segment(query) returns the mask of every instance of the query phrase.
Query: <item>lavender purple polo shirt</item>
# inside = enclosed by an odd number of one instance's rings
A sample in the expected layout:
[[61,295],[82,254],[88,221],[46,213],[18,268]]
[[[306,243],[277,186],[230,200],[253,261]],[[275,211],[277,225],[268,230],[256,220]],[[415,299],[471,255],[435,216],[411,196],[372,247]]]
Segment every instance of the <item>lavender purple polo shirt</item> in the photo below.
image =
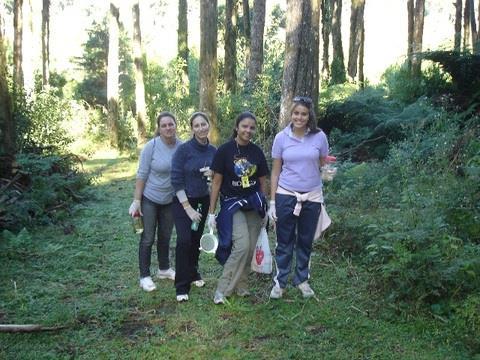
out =
[[307,134],[301,139],[296,138],[292,132],[290,124],[275,136],[272,148],[272,159],[282,159],[282,166],[279,178],[279,186],[289,191],[308,192],[322,187],[319,159],[328,155],[329,149],[327,137],[323,131],[312,134]]

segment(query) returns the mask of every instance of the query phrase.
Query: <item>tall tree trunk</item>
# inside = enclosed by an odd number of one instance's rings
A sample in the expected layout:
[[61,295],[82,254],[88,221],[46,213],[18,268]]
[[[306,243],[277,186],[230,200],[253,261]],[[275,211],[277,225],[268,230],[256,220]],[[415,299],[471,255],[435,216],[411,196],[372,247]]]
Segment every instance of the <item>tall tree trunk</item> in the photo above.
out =
[[330,79],[329,51],[330,43],[330,37],[332,30],[332,20],[333,0],[321,0],[322,38],[323,49],[322,54],[322,68],[321,72],[322,76],[322,81],[328,82]]
[[364,24],[362,24],[361,35],[361,41],[359,51],[359,78],[360,88],[364,88],[365,87],[364,66],[364,57],[365,33]]
[[297,95],[313,97],[314,82],[318,77],[318,67],[314,70],[314,55],[315,57],[312,23],[312,4],[311,0],[287,0],[287,19],[285,56],[282,87],[280,113],[280,125],[285,126],[290,119],[289,111],[291,106],[293,97]]
[[250,13],[249,0],[242,0],[243,18],[243,22],[245,41],[246,42],[245,53],[246,65],[248,66],[249,61],[250,57],[251,45],[250,40],[251,42],[251,34],[250,17]]
[[319,83],[320,83],[319,61],[320,33],[320,14],[321,0],[311,0],[312,14],[312,36],[313,58],[312,60],[313,64],[313,79],[312,98],[315,110],[315,113],[318,113]]
[[471,15],[470,7],[471,3],[470,0],[465,0],[464,13],[463,17],[464,19],[464,28],[463,47],[464,51],[470,50],[471,49],[470,45],[471,25],[470,15]]
[[137,145],[143,145],[147,139],[146,128],[146,110],[145,99],[144,76],[144,61],[142,47],[142,43],[140,21],[140,13],[139,0],[136,0],[132,7],[133,23],[133,45],[135,69],[135,88],[136,110],[137,138]]
[[23,89],[23,0],[14,0],[14,39],[13,62],[14,62],[13,73],[15,88],[17,90]]
[[413,43],[412,50],[413,48],[412,61],[412,75],[415,77],[419,77],[421,73],[421,55],[423,43],[424,18],[425,12],[425,0],[416,0],[415,11],[414,24]]
[[338,84],[346,82],[346,77],[344,59],[342,40],[341,28],[342,6],[342,0],[334,0],[333,3],[332,37],[333,53],[333,57],[331,67],[331,84]]
[[[15,157],[15,125],[11,110],[11,100],[8,87],[7,72],[7,66],[5,40],[4,33],[0,29],[0,178],[10,178],[12,174],[12,170]],[[3,20],[0,15],[0,28],[3,29]]]
[[183,80],[188,82],[188,60],[189,56],[188,41],[188,17],[187,19],[188,7],[187,0],[179,0],[178,5],[178,16],[177,45],[178,57],[184,62],[183,69],[185,75]]
[[454,3],[455,9],[455,23],[454,28],[455,32],[454,39],[454,51],[460,52],[461,50],[461,43],[462,21],[462,0],[458,0]]
[[218,16],[217,5],[217,0],[201,0],[200,4],[200,38],[201,36],[200,46],[200,105],[199,103],[200,110],[205,112],[209,115],[211,123],[210,138],[213,143],[218,143],[219,137],[217,124],[216,103],[216,92],[218,72],[217,55],[217,20]]
[[[477,53],[478,49],[478,37],[476,21],[475,14],[474,0],[465,0],[470,3],[469,8],[470,6],[470,15],[469,13],[470,21],[471,35],[472,51],[473,53]],[[480,10],[479,8],[479,12],[480,14]]]
[[24,24],[26,25],[23,30],[23,40],[22,44],[23,48],[23,85],[25,90],[28,94],[32,94],[34,90],[34,75],[35,71],[34,66],[34,60],[35,56],[34,51],[34,45],[35,41],[33,31],[33,13],[32,0],[27,0],[24,3],[24,10],[23,14],[24,18]]
[[237,80],[236,71],[236,52],[237,30],[237,0],[226,0],[225,13],[225,46],[224,79],[225,91],[235,93]]
[[110,145],[114,147],[118,147],[119,141],[119,105],[118,101],[119,95],[119,9],[113,1],[110,2],[109,21],[108,63],[107,66],[107,97],[108,121],[110,141]]
[[414,31],[414,0],[407,0],[407,17],[408,25],[407,23],[408,31],[408,35],[407,44],[408,42],[407,51],[407,67],[409,72],[411,72],[412,66],[413,45]]
[[254,6],[252,23],[251,42],[251,49],[250,60],[248,66],[248,78],[247,82],[249,87],[254,88],[256,82],[259,75],[261,74],[263,66],[263,59],[264,49],[263,45],[264,35],[265,20],[266,4],[266,0],[254,0]]
[[44,88],[48,87],[49,83],[49,50],[50,28],[50,0],[43,0],[42,17],[42,84]]
[[348,63],[348,73],[352,80],[356,77],[357,73],[357,63],[359,54],[359,50],[361,42],[362,30],[364,27],[364,14],[365,0],[352,0],[351,5],[350,30],[349,56]]

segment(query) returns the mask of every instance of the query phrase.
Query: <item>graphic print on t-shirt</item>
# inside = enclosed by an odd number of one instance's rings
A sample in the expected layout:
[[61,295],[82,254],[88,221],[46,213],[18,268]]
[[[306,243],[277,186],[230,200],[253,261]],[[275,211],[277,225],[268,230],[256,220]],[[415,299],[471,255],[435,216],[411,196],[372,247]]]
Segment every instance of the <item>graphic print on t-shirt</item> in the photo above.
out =
[[256,184],[256,180],[250,180],[250,177],[254,175],[257,170],[257,166],[254,164],[252,164],[244,157],[235,156],[233,160],[234,162],[234,170],[235,174],[242,180],[236,181],[232,180],[232,186],[240,186],[244,188],[247,188]]

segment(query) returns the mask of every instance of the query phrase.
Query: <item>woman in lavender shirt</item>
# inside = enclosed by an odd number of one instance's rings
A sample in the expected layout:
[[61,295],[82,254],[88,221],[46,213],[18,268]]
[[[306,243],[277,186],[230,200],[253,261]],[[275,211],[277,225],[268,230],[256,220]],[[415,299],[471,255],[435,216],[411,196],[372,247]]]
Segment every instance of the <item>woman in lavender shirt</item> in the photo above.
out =
[[298,287],[304,297],[310,297],[315,295],[308,282],[309,276],[309,264],[313,240],[321,209],[321,204],[323,200],[320,168],[328,154],[328,143],[325,133],[317,128],[311,97],[294,97],[291,112],[291,121],[287,127],[276,135],[272,148],[271,195],[269,217],[276,225],[277,244],[275,254],[277,269],[270,298],[277,299],[283,297],[290,271],[294,250],[296,254],[296,264],[293,279],[293,285]]

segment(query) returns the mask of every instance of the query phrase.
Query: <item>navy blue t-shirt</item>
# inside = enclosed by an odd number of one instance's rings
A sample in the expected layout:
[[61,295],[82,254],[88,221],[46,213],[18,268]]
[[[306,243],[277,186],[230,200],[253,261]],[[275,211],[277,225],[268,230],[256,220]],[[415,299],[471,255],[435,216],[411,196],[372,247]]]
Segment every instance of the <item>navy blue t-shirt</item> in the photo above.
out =
[[245,146],[238,145],[234,139],[219,147],[212,161],[211,169],[215,172],[223,175],[223,179],[220,190],[222,195],[228,197],[245,197],[255,192],[260,190],[258,178],[268,174],[268,168],[265,156],[263,152],[257,145],[250,143]]

